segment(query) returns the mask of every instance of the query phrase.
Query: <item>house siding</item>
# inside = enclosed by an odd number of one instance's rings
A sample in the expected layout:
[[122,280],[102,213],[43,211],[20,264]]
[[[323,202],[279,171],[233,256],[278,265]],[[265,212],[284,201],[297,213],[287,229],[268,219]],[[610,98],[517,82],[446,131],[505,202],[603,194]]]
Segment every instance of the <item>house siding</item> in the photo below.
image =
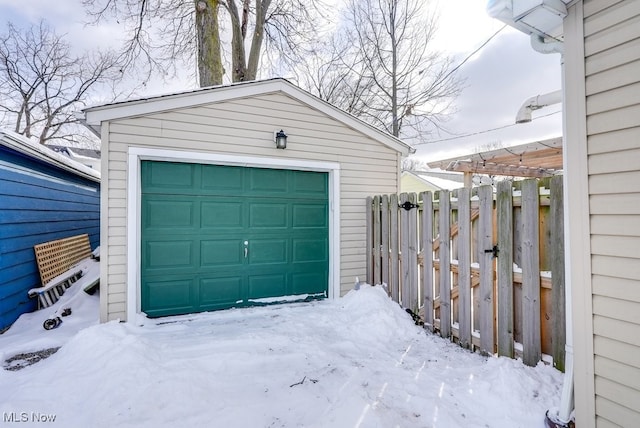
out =
[[584,2],[584,35],[588,187],[589,193],[592,297],[593,309],[593,356],[595,401],[595,420],[597,426],[636,426],[640,416],[640,310],[640,1],[626,1],[592,0]]
[[[127,154],[130,146],[234,155],[333,162],[340,163],[340,243],[341,295],[352,288],[356,277],[365,278],[366,272],[365,236],[366,232],[365,197],[372,194],[397,192],[399,188],[400,153],[346,126],[342,123],[282,93],[272,93],[201,106],[177,109],[133,118],[113,120],[108,123],[108,169],[103,167],[103,178],[107,179],[105,211],[107,248],[103,268],[109,283],[103,319],[126,319],[126,277],[127,249],[126,242]],[[287,150],[276,150],[273,141],[273,132],[283,128],[288,135]]]
[[426,191],[434,192],[439,190],[441,190],[437,188],[428,184],[424,181],[412,175],[408,174],[403,174],[401,178],[401,191],[408,193],[418,193]]
[[23,313],[36,310],[36,300],[28,298],[28,290],[41,285],[33,248],[36,244],[85,233],[89,234],[92,249],[99,245],[99,207],[100,195],[99,184],[93,181],[81,178],[5,147],[0,147],[0,331],[9,326]]

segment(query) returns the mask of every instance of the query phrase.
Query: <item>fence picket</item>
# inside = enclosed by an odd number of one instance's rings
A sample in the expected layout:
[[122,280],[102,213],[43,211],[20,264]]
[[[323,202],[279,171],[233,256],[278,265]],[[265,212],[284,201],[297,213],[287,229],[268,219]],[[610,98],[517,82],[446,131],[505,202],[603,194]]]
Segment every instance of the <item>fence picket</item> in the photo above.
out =
[[390,270],[390,284],[391,295],[394,301],[399,302],[399,236],[398,213],[398,197],[396,194],[392,194],[389,199],[390,213],[390,261],[391,265]]
[[389,249],[389,195],[383,195],[381,199],[381,228],[382,232],[381,239],[381,281],[389,287],[389,258],[390,254]]
[[539,220],[539,204],[538,181],[534,179],[523,180],[522,189],[522,210],[523,228],[522,251],[522,264],[523,278],[522,283],[523,351],[523,361],[526,365],[535,366],[541,358],[540,311],[539,236],[538,224]]
[[377,285],[381,283],[381,200],[380,196],[375,196],[373,200],[373,270],[374,268],[373,277],[373,285]]
[[[400,265],[401,269],[400,294],[401,303],[403,308],[409,308],[411,304],[409,287],[410,283],[409,260],[409,231],[408,224],[409,212],[404,209],[400,209]],[[409,202],[409,195],[406,193],[401,193],[399,203],[402,207],[403,203]]]
[[[551,238],[551,260],[552,282],[552,298],[553,304],[552,311],[553,323],[552,321],[553,364],[557,369],[564,372],[565,366],[566,319],[565,296],[565,275],[564,252],[564,232],[563,221],[556,221],[552,223]],[[563,176],[556,176],[551,179],[550,186],[550,217],[553,219],[563,219],[564,215],[563,206]]]
[[493,255],[492,251],[493,245],[492,215],[493,211],[493,188],[490,186],[482,186],[478,188],[479,206],[480,213],[479,217],[478,238],[478,256],[480,271],[480,300],[479,304],[480,316],[479,324],[480,334],[480,352],[488,354],[493,354],[494,350],[494,317],[493,278],[494,274],[493,263]]
[[372,237],[373,231],[373,197],[366,197],[366,221],[368,226],[366,236],[366,282],[369,283],[373,282],[373,265],[372,261],[373,257]]
[[433,285],[434,281],[433,274],[433,201],[431,192],[422,192],[421,197],[423,204],[421,230],[422,240],[421,238],[422,258],[423,262],[422,267],[422,278],[424,302],[424,319],[425,327],[433,333],[434,327],[434,292]]
[[458,255],[458,280],[459,296],[458,301],[459,309],[459,343],[462,347],[471,348],[472,344],[472,336],[471,287],[471,220],[470,197],[470,189],[466,188],[458,189],[458,231],[459,236]]
[[439,215],[439,234],[440,238],[439,257],[439,266],[440,270],[439,281],[440,311],[440,335],[447,338],[451,336],[451,284],[450,245],[450,217],[451,213],[450,206],[450,192],[442,189],[440,192],[439,206],[440,210]]
[[497,306],[498,310],[497,317],[497,341],[498,355],[513,358],[514,354],[514,329],[513,284],[513,208],[512,185],[510,181],[502,181],[497,184],[497,213],[498,245],[499,251],[497,263]]

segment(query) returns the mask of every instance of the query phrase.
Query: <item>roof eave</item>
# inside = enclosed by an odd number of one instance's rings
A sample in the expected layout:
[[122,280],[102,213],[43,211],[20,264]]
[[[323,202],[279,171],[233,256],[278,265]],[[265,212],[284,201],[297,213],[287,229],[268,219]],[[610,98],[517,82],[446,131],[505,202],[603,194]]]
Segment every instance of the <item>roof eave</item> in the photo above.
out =
[[32,141],[21,135],[8,131],[0,130],[0,140],[2,145],[23,154],[84,178],[100,183],[101,173],[75,161],[46,147],[41,147]]

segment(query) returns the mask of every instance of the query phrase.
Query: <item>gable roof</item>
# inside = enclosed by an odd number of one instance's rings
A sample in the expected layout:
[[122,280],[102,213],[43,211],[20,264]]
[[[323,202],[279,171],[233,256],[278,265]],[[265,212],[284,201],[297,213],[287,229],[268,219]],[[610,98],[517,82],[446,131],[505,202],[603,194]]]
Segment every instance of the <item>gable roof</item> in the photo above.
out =
[[27,156],[66,171],[95,182],[100,182],[101,173],[73,160],[68,157],[30,139],[11,131],[0,130],[0,145]]
[[386,132],[382,131],[300,88],[283,78],[275,78],[265,80],[234,83],[230,84],[203,88],[187,91],[89,107],[81,111],[84,116],[80,119],[94,132],[100,136],[100,126],[102,122],[130,117],[140,116],[165,111],[261,95],[280,92],[324,114],[404,155],[414,153],[415,149],[408,144]]

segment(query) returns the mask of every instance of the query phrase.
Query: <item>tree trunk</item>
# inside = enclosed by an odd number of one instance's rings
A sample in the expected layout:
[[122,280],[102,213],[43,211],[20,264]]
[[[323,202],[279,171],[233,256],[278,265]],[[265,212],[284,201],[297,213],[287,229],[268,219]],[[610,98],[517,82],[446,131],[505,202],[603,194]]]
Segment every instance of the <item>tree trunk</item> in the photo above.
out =
[[196,12],[196,27],[198,55],[197,58],[200,86],[203,87],[222,84],[224,71],[222,63],[219,32],[218,17],[218,12],[219,0],[195,0]]
[[270,6],[271,0],[256,0],[256,17],[255,28],[252,40],[247,69],[247,80],[255,80],[257,77],[257,73],[264,36],[264,30],[266,14]]
[[247,72],[246,63],[244,42],[246,34],[246,25],[247,15],[246,1],[243,1],[243,9],[242,18],[241,18],[234,0],[228,0],[228,9],[231,16],[232,36],[231,46],[232,54],[232,82],[239,82],[253,79],[247,79]]
[[390,12],[389,21],[392,57],[391,74],[392,81],[391,100],[392,126],[392,135],[398,137],[400,131],[398,115],[398,57],[397,59],[398,51],[398,46],[396,37],[397,21],[396,23],[397,11],[397,2],[395,1],[390,4]]

